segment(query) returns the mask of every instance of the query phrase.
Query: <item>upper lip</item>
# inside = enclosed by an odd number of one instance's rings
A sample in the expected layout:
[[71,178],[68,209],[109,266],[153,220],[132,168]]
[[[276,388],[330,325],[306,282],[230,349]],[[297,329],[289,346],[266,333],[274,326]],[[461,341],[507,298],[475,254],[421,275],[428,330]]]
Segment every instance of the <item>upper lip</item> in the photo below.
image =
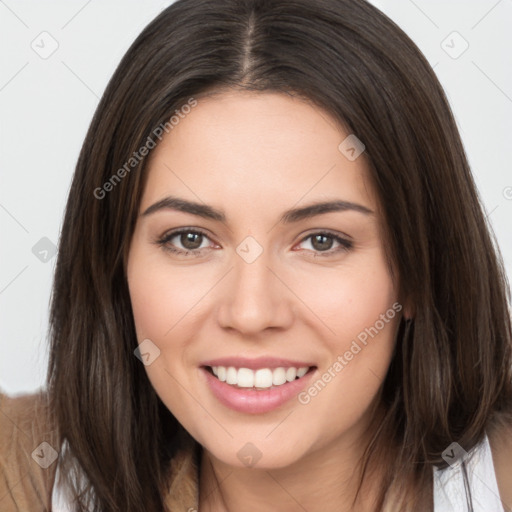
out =
[[316,366],[310,362],[290,360],[291,359],[278,358],[266,356],[262,357],[256,358],[230,357],[220,358],[203,362],[200,366],[218,366],[253,369],[254,370],[264,368],[274,369],[280,367],[286,368],[291,367],[299,368],[304,367],[309,367]]

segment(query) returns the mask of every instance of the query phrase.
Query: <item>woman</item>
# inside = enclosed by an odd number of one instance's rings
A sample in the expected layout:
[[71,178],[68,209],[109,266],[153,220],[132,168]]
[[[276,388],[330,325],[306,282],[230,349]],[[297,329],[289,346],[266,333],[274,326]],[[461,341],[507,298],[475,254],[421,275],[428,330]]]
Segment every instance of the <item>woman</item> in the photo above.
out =
[[52,299],[48,391],[36,396],[2,399],[2,458],[5,486],[2,507],[28,509],[127,511],[243,511],[507,510],[512,507],[512,359],[508,288],[499,253],[488,227],[448,102],[430,66],[410,39],[382,13],[362,0],[282,1],[178,0],[147,26],[124,57],[105,92],[84,142],[71,188],[62,231]]

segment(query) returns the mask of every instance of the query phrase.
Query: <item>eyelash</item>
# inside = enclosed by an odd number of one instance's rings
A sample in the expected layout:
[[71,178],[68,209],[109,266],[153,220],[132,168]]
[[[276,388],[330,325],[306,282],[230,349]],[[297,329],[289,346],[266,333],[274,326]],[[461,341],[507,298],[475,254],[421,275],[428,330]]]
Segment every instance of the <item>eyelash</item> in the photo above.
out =
[[[188,234],[191,233],[201,235],[209,239],[208,235],[201,230],[197,229],[182,228],[170,232],[163,235],[163,236],[155,242],[166,251],[188,257],[195,257],[200,256],[205,248],[193,250],[185,250],[177,249],[168,245],[170,241],[177,236],[184,233]],[[300,241],[301,243],[317,235],[327,236],[340,244],[340,247],[334,250],[330,249],[326,251],[314,251],[313,257],[326,257],[331,256],[340,252],[347,252],[353,248],[353,243],[350,241],[328,231],[320,231],[309,234]]]

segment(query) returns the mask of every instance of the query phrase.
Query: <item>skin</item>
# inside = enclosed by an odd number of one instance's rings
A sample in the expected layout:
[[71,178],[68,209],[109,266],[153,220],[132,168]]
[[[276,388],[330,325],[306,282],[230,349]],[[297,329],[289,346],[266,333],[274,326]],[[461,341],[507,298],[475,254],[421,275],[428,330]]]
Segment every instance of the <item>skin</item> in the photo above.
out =
[[[198,99],[198,105],[168,133],[151,154],[138,219],[128,255],[127,274],[138,340],[151,339],[161,353],[145,370],[157,394],[185,428],[204,447],[200,471],[200,511],[265,511],[269,510],[321,512],[350,510],[358,475],[355,469],[367,441],[366,432],[390,361],[400,318],[407,308],[396,314],[310,402],[304,405],[293,399],[276,410],[260,414],[246,414],[231,410],[218,401],[207,386],[200,365],[208,359],[233,355],[249,357],[270,356],[314,362],[317,368],[313,383],[347,351],[360,332],[373,325],[399,298],[385,261],[379,206],[368,179],[364,155],[350,162],[337,148],[348,134],[325,112],[300,99],[276,93],[230,92]],[[350,201],[371,209],[370,216],[356,211],[335,211],[287,225],[278,221],[284,210],[334,199]],[[207,204],[225,212],[226,223],[166,208],[144,216],[145,209],[169,195]],[[182,227],[204,230],[200,255],[177,255],[155,242],[166,233]],[[235,250],[247,236],[252,236],[264,250],[250,265]],[[249,441],[263,454],[252,469],[243,464],[236,453]],[[322,247],[310,235],[327,230],[354,243],[349,251],[336,251],[340,244],[329,237]],[[371,510],[375,486],[369,486],[356,510]],[[177,235],[166,246],[184,250],[187,241]]]
[[503,507],[505,512],[512,512],[512,424],[492,426],[487,433],[488,433],[492,454],[494,467],[496,475],[496,479]]

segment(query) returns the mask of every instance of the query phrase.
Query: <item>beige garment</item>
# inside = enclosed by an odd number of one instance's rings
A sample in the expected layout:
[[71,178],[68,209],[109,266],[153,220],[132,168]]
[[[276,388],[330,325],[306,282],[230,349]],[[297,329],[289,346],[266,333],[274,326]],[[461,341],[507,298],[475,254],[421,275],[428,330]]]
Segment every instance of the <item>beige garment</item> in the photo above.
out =
[[15,397],[10,397],[0,393],[0,512],[36,512],[49,511],[51,502],[51,491],[55,475],[55,462],[47,467],[42,467],[48,464],[54,454],[47,445],[41,445],[46,442],[51,447],[58,446],[56,431],[52,429],[48,420],[46,397],[43,392]]
[[[60,445],[57,430],[53,427],[47,404],[47,395],[43,392],[12,397],[0,393],[0,512],[51,512],[52,496],[58,459],[54,459],[58,453]],[[166,507],[173,512],[192,512],[198,509],[198,469],[195,456],[198,443],[188,435],[184,440],[183,447],[172,460],[169,477],[169,490],[165,498]]]

